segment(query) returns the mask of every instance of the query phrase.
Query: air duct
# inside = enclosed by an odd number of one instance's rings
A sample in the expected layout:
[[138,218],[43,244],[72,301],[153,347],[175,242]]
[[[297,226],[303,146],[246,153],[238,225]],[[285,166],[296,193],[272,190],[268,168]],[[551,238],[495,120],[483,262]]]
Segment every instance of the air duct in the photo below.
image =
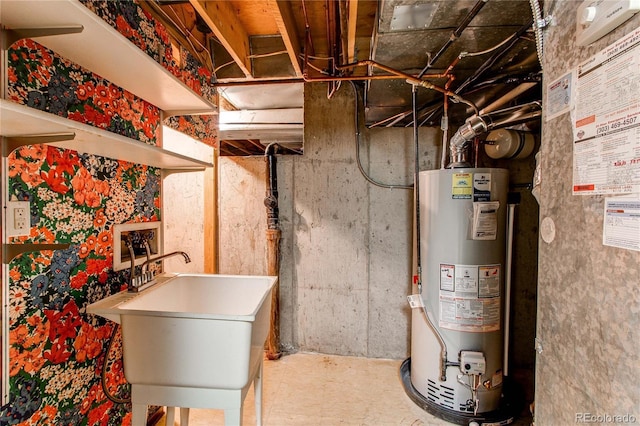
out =
[[476,115],[469,118],[465,122],[452,137],[450,141],[450,163],[447,168],[456,168],[469,167],[468,154],[470,141],[475,137],[492,130],[529,121],[540,116],[542,111],[540,101],[535,101],[522,105],[508,108],[484,114]]

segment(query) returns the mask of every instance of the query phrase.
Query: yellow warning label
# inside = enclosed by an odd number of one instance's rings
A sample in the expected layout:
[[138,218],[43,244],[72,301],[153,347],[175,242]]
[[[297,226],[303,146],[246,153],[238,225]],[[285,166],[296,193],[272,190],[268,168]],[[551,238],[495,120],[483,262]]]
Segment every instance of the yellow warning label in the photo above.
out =
[[472,195],[473,189],[472,182],[473,184],[473,178],[471,173],[454,173],[452,176],[452,199],[470,199]]

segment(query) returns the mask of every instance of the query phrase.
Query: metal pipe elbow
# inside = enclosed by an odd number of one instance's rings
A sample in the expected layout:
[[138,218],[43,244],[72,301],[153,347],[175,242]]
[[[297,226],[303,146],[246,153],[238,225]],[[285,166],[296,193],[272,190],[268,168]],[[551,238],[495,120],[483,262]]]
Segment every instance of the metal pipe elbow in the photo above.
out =
[[483,133],[487,130],[487,125],[481,116],[472,116],[462,125],[452,137],[450,141],[450,163],[447,168],[456,168],[469,167],[470,165],[467,156],[470,141],[476,136]]

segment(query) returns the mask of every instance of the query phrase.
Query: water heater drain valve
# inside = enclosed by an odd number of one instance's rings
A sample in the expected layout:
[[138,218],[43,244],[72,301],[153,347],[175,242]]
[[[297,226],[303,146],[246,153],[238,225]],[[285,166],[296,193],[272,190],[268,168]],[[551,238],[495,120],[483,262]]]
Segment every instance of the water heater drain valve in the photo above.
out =
[[483,352],[467,351],[461,351],[459,355],[460,363],[460,369],[464,374],[469,375],[477,375],[481,376],[485,373],[486,365],[486,361]]

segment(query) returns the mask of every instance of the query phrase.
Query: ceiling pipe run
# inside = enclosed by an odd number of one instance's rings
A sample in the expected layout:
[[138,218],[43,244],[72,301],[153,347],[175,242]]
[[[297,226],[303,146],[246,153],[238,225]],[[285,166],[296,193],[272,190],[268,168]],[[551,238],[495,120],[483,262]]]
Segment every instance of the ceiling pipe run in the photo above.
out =
[[469,85],[474,82],[509,51],[516,43],[520,38],[523,35],[531,28],[532,20],[523,26],[515,33],[511,36],[509,41],[507,42],[481,65],[479,68],[456,89],[456,93],[460,93]]
[[473,138],[482,134],[488,131],[525,122],[540,117],[542,112],[541,104],[538,100],[523,105],[512,107],[481,115],[475,115],[469,118],[458,130],[452,137],[450,143],[450,163],[448,168],[454,168],[469,167],[468,156],[469,143]]
[[468,26],[473,19],[480,11],[484,6],[488,0],[479,0],[474,6],[457,28],[453,31],[449,39],[433,57],[429,60],[427,64],[418,76],[421,77],[446,51],[453,43],[453,42],[459,38],[462,33]]

